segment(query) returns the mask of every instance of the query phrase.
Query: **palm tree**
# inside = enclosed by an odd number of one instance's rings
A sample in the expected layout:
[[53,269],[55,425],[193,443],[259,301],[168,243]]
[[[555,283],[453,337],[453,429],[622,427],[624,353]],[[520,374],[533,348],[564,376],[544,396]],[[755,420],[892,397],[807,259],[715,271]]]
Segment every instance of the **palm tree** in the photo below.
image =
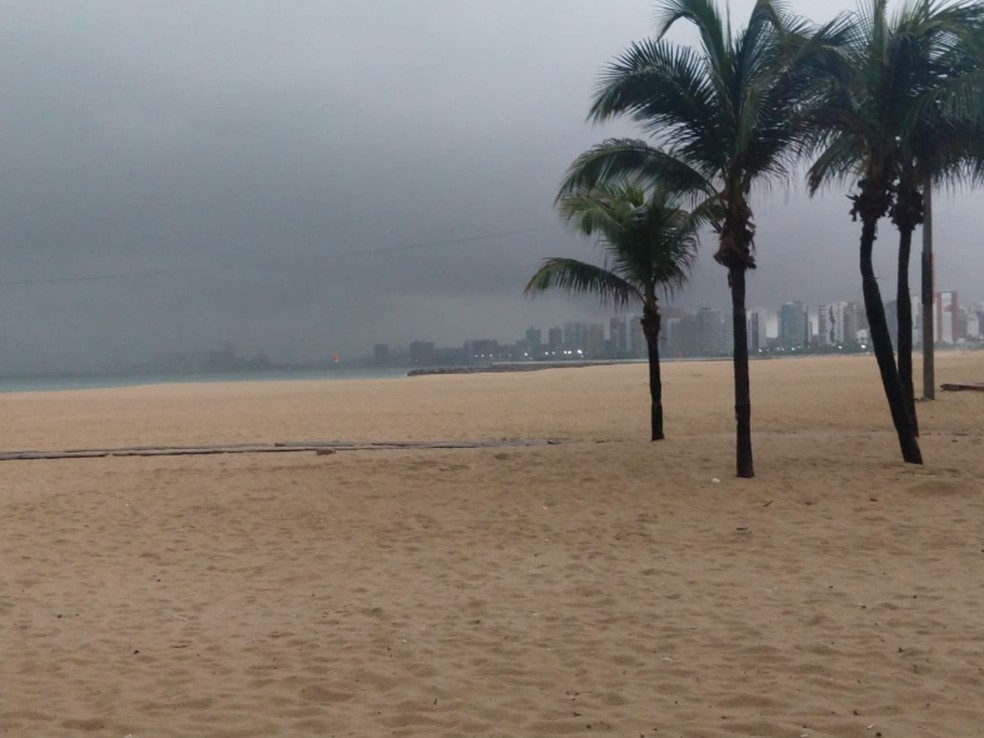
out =
[[[982,15],[980,2],[958,2],[948,6],[929,0],[919,0],[904,7],[891,21],[887,16],[887,0],[871,0],[849,15],[849,31],[836,54],[828,56],[827,80],[818,95],[810,117],[816,126],[813,144],[821,152],[807,175],[812,193],[830,179],[858,178],[851,215],[861,220],[860,265],[865,306],[869,323],[870,337],[904,460],[910,463],[923,463],[916,436],[914,399],[911,381],[911,305],[908,282],[908,265],[912,230],[922,220],[922,184],[926,176],[961,172],[967,153],[981,145],[965,141],[977,130],[974,120],[979,120],[980,75],[963,45],[968,33],[979,35]],[[896,363],[881,296],[871,258],[879,220],[890,213],[900,232],[898,289],[900,361],[908,378],[907,387]]]
[[[773,0],[758,0],[746,27],[735,34],[712,0],[666,0],[660,5],[656,38],[633,44],[604,70],[589,115],[598,122],[625,115],[638,122],[651,137],[652,143],[630,139],[611,139],[582,155],[569,170],[560,195],[594,183],[632,177],[665,182],[718,204],[718,216],[711,222],[720,244],[713,258],[727,269],[733,314],[735,409],[737,440],[737,476],[754,477],[750,424],[751,412],[745,299],[747,270],[755,268],[754,246],[755,228],[749,200],[752,185],[788,176],[803,129],[795,112],[809,86],[809,75],[803,73],[802,63],[824,42],[828,28],[791,52],[785,41],[789,35],[806,36],[807,25],[786,15]],[[699,51],[667,42],[663,35],[680,19],[695,25],[700,37]]]
[[899,234],[897,286],[898,340],[898,368],[915,434],[919,434],[912,373],[912,309],[908,274],[913,231],[926,219],[924,199],[933,182],[954,183],[967,179],[979,180],[984,160],[984,124],[980,102],[984,97],[984,37],[984,6],[980,3],[959,3],[947,6],[925,0],[905,8],[893,21],[892,32],[900,47],[899,59],[906,64],[912,89],[910,100],[911,112],[898,138],[900,161],[895,201],[890,213]]
[[548,258],[525,287],[525,294],[532,295],[551,289],[558,289],[572,293],[589,293],[600,297],[603,304],[613,304],[620,309],[634,302],[642,306],[642,326],[648,349],[651,408],[651,441],[664,439],[662,396],[659,354],[659,339],[661,324],[660,293],[668,294],[684,285],[696,258],[700,217],[678,208],[675,197],[664,191],[655,191],[649,197],[641,186],[627,183],[609,186],[602,185],[587,191],[566,196],[559,201],[560,213],[578,230],[587,235],[599,234],[605,253],[604,266],[597,266],[569,258]]

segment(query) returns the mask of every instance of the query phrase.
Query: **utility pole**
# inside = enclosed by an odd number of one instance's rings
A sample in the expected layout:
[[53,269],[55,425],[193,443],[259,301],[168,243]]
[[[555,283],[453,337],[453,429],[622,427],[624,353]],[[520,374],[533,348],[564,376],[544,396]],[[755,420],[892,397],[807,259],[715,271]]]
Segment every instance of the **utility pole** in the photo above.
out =
[[927,176],[924,188],[924,218],[922,226],[922,306],[923,310],[922,327],[923,362],[923,398],[929,400],[935,399],[935,372],[934,357],[935,327],[933,319],[934,296],[934,276],[932,226],[932,178]]

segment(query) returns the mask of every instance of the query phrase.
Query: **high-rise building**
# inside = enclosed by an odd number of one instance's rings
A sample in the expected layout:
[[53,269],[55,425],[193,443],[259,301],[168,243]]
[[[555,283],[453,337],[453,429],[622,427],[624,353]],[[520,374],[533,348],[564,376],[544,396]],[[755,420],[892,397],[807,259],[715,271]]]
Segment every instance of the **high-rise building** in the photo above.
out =
[[801,348],[809,342],[808,319],[802,303],[798,301],[785,302],[780,308],[778,324],[779,342],[784,349],[789,350]]
[[629,354],[634,358],[644,358],[648,355],[648,351],[644,334],[641,322],[641,316],[636,315],[627,317],[628,326]]
[[819,306],[818,311],[818,344],[822,346],[836,345],[836,337],[834,328],[835,324],[835,317],[833,305],[827,304]]
[[914,316],[913,323],[913,344],[922,346],[923,342],[923,330],[927,320],[929,320],[935,329],[935,322],[936,308],[935,299],[931,304],[931,314],[928,319],[924,315],[924,306],[919,295],[911,295]]
[[885,302],[884,306],[886,318],[890,335],[893,345],[897,347],[898,343],[898,305],[896,300]]
[[584,351],[586,344],[587,324],[583,322],[568,321],[564,324],[563,331],[563,342],[565,350],[575,352],[578,350]]
[[837,323],[835,327],[835,332],[839,344],[856,342],[859,328],[858,307],[856,303],[850,302],[841,302],[835,304],[839,313]]
[[541,331],[531,326],[526,332],[526,351],[530,359],[537,359],[541,358],[543,350],[541,344]]
[[558,326],[549,328],[548,333],[548,342],[547,347],[551,356],[559,356],[563,349],[563,334],[562,329]]
[[389,363],[389,346],[386,344],[375,344],[373,351],[373,362],[375,366],[387,366]]
[[979,342],[984,335],[984,302],[972,303],[968,308],[967,331],[964,337],[969,340]]
[[434,342],[414,341],[410,345],[410,363],[414,365],[423,366],[431,366],[435,363],[436,357],[435,346]]
[[955,344],[960,337],[958,321],[958,300],[956,291],[945,291],[936,293],[936,342],[947,344]]
[[677,316],[664,321],[662,335],[666,345],[662,350],[666,356],[677,358],[698,356],[698,325],[696,316],[691,313],[681,313]]
[[585,340],[585,355],[589,358],[603,358],[605,351],[605,332],[603,324],[591,324],[587,329]]
[[497,341],[490,339],[477,339],[466,343],[466,349],[471,359],[480,361],[491,361],[496,358],[499,350]]
[[621,357],[627,355],[629,350],[628,343],[628,333],[626,327],[626,320],[624,316],[612,317],[609,325],[610,347],[610,353],[613,358]]
[[[733,311],[729,310],[723,313],[722,318],[721,349],[724,354],[731,356],[734,352],[734,336]],[[747,320],[747,311],[746,313],[746,322]]]
[[820,306],[818,310],[818,343],[823,346],[841,346],[846,343],[854,343],[858,340],[859,323],[865,322],[863,318],[859,317],[859,306],[855,303],[843,301]]
[[961,343],[964,342],[967,336],[968,324],[968,318],[969,314],[967,309],[963,307],[959,307],[957,315],[957,342]]
[[976,341],[980,339],[982,326],[981,319],[981,314],[975,311],[967,309],[965,318],[966,326],[963,332],[963,338],[972,341]]
[[866,311],[863,304],[851,303],[854,305],[855,319],[855,329],[856,333],[869,332],[869,325]]
[[669,358],[680,358],[683,354],[680,346],[679,334],[680,336],[680,325],[683,319],[681,316],[668,317],[664,316],[661,322],[661,328],[659,345],[659,349],[662,357]]
[[764,350],[767,346],[767,314],[764,308],[753,308],[748,313],[748,345],[749,351],[753,352]]
[[704,356],[716,356],[724,353],[724,327],[721,309],[703,307],[698,310],[697,317],[698,345],[698,354]]

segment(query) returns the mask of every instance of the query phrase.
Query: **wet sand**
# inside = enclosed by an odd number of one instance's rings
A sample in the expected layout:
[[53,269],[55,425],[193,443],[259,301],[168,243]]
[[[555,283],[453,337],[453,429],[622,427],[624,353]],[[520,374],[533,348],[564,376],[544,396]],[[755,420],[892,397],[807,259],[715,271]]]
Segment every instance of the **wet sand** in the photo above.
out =
[[[984,393],[939,393],[937,402],[919,404],[925,467],[902,465],[872,357],[765,360],[751,365],[756,479],[734,478],[731,373],[727,361],[665,364],[666,442],[647,442],[646,367],[637,365],[388,380],[159,386],[0,396],[0,450],[326,441],[565,439],[562,445],[524,448],[430,449],[192,457],[112,458],[0,462],[0,734],[15,736],[546,736],[550,735],[847,737],[978,736],[984,720]],[[984,381],[984,354],[941,354],[936,377],[941,381]]]

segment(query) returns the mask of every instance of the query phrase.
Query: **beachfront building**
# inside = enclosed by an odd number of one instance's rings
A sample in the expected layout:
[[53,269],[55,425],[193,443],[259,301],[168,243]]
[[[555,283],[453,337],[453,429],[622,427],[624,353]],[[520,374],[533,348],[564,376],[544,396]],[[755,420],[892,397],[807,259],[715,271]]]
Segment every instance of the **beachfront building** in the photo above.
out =
[[373,364],[378,367],[384,367],[389,365],[390,358],[389,351],[389,346],[386,344],[375,344],[373,350]]
[[681,313],[676,316],[664,320],[663,329],[663,334],[666,345],[664,353],[669,357],[676,358],[692,357],[698,355],[698,326],[696,316],[692,313]]
[[629,349],[630,355],[634,358],[646,358],[648,355],[648,350],[641,322],[641,316],[638,315],[628,316],[628,331]]
[[960,339],[959,322],[958,293],[954,291],[943,291],[936,294],[935,326],[936,330],[935,338],[938,343],[953,345]]
[[436,354],[434,342],[414,341],[410,345],[410,356],[409,360],[412,365],[419,366],[433,366],[436,362]]
[[610,319],[609,327],[610,343],[610,354],[612,358],[617,358],[627,356],[629,351],[628,340],[628,332],[626,326],[626,320],[624,316],[618,316]]
[[830,346],[836,344],[836,338],[834,330],[835,322],[835,315],[832,303],[818,306],[818,345],[823,346]]
[[471,359],[480,362],[487,361],[489,362],[497,358],[499,351],[498,342],[491,339],[476,339],[466,343],[465,348],[468,355]]
[[[936,298],[932,301],[931,306],[930,314],[927,318],[924,314],[924,307],[921,301],[921,296],[918,300],[913,295],[913,311],[916,317],[914,319],[914,334],[913,338],[914,344],[922,345],[923,339],[923,327],[926,320],[932,321],[934,331],[938,331],[937,322],[937,318],[938,312]],[[939,332],[936,332],[934,337],[936,344],[940,342]]]
[[721,349],[724,354],[728,356],[733,356],[734,350],[734,338],[733,311],[729,310],[723,313],[722,328],[722,336]]
[[569,321],[564,324],[563,331],[563,347],[564,351],[573,354],[580,350],[583,353],[586,347],[587,324],[583,322]]
[[585,354],[587,358],[595,359],[604,358],[605,354],[605,330],[603,324],[592,324],[588,326],[585,338]]
[[531,326],[526,332],[526,344],[525,351],[529,358],[535,360],[542,358],[543,350],[541,344],[541,331]]
[[698,311],[697,318],[698,355],[705,356],[717,356],[724,353],[724,324],[722,310],[702,306]]
[[818,310],[818,342],[820,346],[834,346],[841,347],[845,344],[857,343],[859,331],[867,329],[867,322],[862,308],[854,302],[841,301],[820,306]]
[[968,318],[967,327],[967,331],[964,335],[967,340],[980,343],[984,337],[984,302],[970,304],[967,309]]
[[[884,303],[884,308],[888,327],[892,343],[894,347],[898,347],[898,304],[896,300],[892,300]],[[916,342],[916,331],[914,326],[913,333],[913,341]]]
[[557,357],[562,353],[563,347],[563,334],[562,330],[559,326],[555,326],[548,329],[548,336],[547,351],[551,357]]
[[808,316],[801,301],[791,301],[783,304],[780,308],[778,319],[778,333],[779,343],[782,348],[788,351],[802,348],[808,344],[810,336]]
[[763,308],[753,308],[748,313],[748,317],[747,321],[748,325],[748,347],[750,352],[764,351],[767,347],[767,311]]
[[837,304],[839,311],[839,320],[836,332],[839,344],[856,342],[857,340],[860,324],[858,305],[852,302],[842,302]]
[[966,310],[962,309],[962,319],[961,334],[964,340],[977,342],[981,336],[981,322],[980,313],[968,309]]

